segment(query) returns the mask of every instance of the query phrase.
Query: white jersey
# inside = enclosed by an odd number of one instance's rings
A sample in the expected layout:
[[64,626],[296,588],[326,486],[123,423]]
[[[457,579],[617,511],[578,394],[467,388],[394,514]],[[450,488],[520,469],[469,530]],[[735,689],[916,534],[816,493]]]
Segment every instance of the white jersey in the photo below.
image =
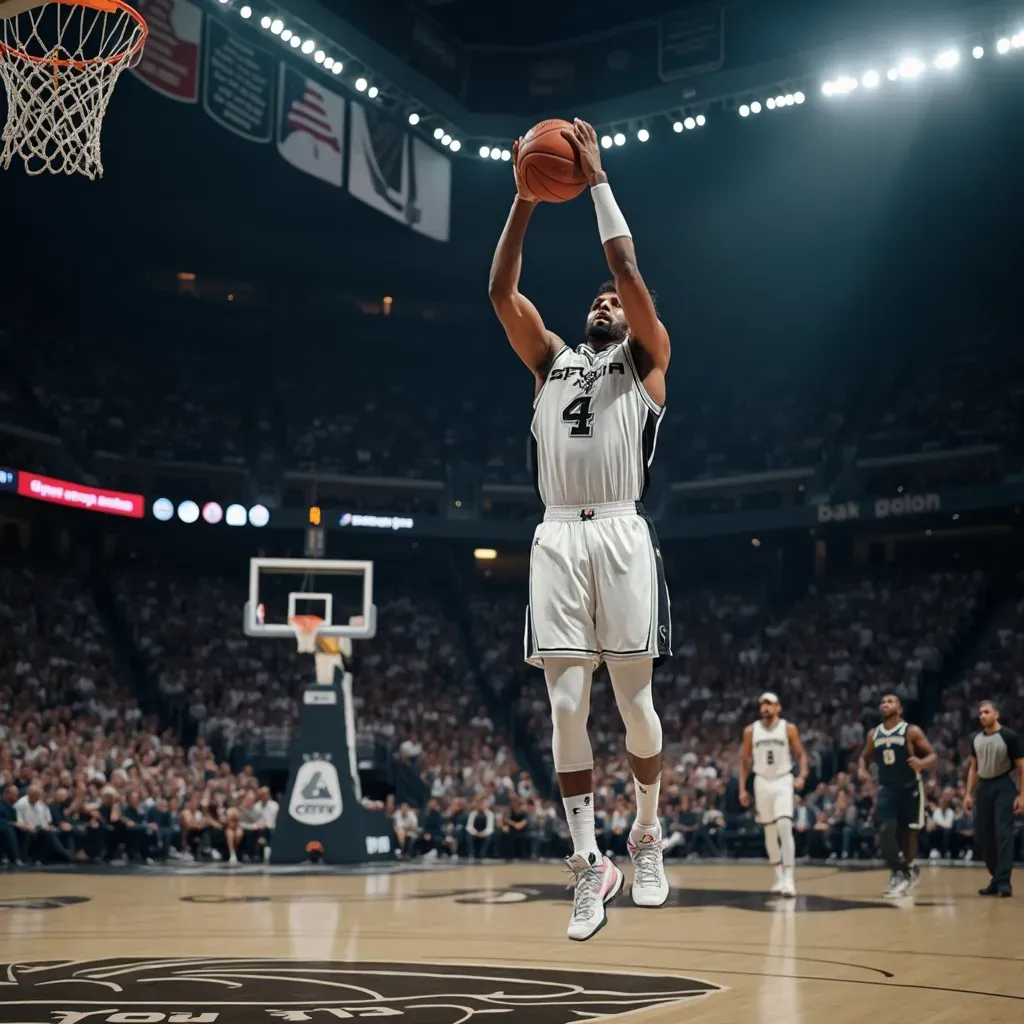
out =
[[641,501],[648,484],[650,467],[663,411],[643,389],[627,340],[597,353],[585,343],[575,350],[565,347],[556,354],[536,401],[532,426],[534,470],[538,492],[545,507],[594,505]]
[[787,729],[787,723],[785,719],[780,718],[772,729],[767,729],[761,720],[754,721],[752,729],[753,753],[753,771],[758,778],[775,779],[792,774],[793,764]]

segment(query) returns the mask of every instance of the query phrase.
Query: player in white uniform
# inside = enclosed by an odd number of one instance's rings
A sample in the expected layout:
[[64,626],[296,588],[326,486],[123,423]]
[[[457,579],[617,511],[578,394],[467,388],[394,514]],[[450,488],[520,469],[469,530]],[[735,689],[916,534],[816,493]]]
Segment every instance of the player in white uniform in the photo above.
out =
[[[764,827],[765,843],[769,861],[776,873],[771,891],[790,898],[796,895],[794,875],[795,843],[793,832],[794,790],[803,790],[807,775],[807,759],[796,726],[780,717],[781,704],[775,693],[765,692],[759,698],[760,720],[745,728],[742,749],[740,783],[740,799],[743,807],[748,807],[752,801],[746,785],[752,764],[754,773],[754,797],[756,818]],[[793,754],[799,761],[799,773],[795,780],[793,774]]]
[[637,812],[627,845],[634,867],[632,898],[640,906],[661,906],[668,898],[659,821],[662,728],[653,706],[651,683],[654,659],[670,653],[670,617],[660,550],[652,525],[640,506],[663,410],[671,344],[637,266],[632,238],[601,168],[599,143],[592,127],[578,120],[564,134],[576,150],[590,182],[601,241],[614,280],[601,287],[588,315],[586,342],[574,351],[546,327],[534,305],[518,291],[524,233],[537,204],[516,175],[517,195],[495,253],[490,273],[490,298],[513,347],[535,376],[535,411],[532,425],[538,490],[546,510],[533,541],[525,637],[527,661],[544,669],[552,707],[554,760],[575,852],[568,860],[576,881],[573,913],[568,930],[570,939],[586,940],[606,923],[605,906],[623,886],[623,873],[598,849],[594,823],[593,754],[587,731],[592,675],[605,660],[626,732],[626,750],[634,778]]

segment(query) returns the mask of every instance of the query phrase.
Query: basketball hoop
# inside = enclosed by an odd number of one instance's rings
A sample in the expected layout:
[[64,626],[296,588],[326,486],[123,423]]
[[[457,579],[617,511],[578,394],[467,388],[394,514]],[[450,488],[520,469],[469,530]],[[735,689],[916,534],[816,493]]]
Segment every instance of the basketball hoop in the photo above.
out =
[[316,653],[317,634],[324,621],[323,617],[312,615],[303,614],[290,617],[288,621],[294,632],[296,637],[298,653]]
[[103,175],[100,144],[102,123],[112,92],[122,71],[138,63],[148,32],[144,18],[123,0],[0,0],[0,70],[7,96],[8,113],[2,136],[1,167],[8,168],[14,156],[21,156],[28,174],[55,173],[80,173],[92,180]]

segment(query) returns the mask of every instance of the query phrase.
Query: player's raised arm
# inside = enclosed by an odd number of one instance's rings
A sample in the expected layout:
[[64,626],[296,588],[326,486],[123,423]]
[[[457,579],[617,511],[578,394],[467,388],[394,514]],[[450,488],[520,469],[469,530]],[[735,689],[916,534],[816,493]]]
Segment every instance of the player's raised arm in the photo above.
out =
[[787,722],[787,737],[792,751],[798,761],[798,775],[794,783],[797,792],[803,790],[808,774],[808,760],[806,752],[802,745],[798,730],[795,724]]
[[573,146],[579,156],[583,172],[587,175],[596,210],[600,237],[604,248],[608,265],[616,284],[616,291],[630,329],[631,339],[650,361],[650,367],[665,372],[670,362],[670,343],[667,331],[658,317],[653,299],[638,269],[635,248],[629,229],[608,183],[608,177],[601,167],[600,148],[596,132],[591,125],[576,118],[572,130],[563,129],[562,134]]
[[932,747],[923,730],[918,725],[910,725],[907,730],[907,736],[911,746],[911,755],[908,759],[909,766],[916,771],[929,770],[935,767],[939,757]]
[[[562,340],[546,329],[539,313],[533,303],[519,292],[523,242],[527,226],[538,201],[522,185],[515,169],[517,194],[493,256],[489,279],[489,297],[513,348],[522,360],[542,382],[553,357],[563,346]],[[518,141],[513,146],[513,167],[516,168],[518,156]]]

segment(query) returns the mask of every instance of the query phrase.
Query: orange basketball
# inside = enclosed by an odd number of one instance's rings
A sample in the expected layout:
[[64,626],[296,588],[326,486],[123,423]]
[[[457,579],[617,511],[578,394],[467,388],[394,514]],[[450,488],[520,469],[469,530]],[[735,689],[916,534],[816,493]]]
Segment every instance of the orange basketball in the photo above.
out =
[[517,166],[521,180],[526,188],[538,199],[550,202],[564,202],[577,196],[586,187],[587,182],[571,144],[559,133],[563,129],[571,129],[572,125],[567,121],[559,119],[549,119],[536,124],[524,137],[519,145]]

